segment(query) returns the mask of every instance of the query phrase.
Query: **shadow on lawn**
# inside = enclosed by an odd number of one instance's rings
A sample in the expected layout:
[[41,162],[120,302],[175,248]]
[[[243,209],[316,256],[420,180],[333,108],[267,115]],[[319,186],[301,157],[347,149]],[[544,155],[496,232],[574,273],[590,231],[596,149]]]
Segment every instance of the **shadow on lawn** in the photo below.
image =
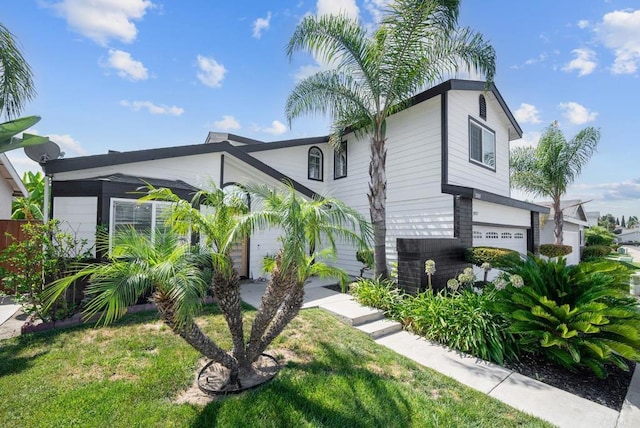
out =
[[[329,343],[320,343],[316,359],[306,363],[289,362],[271,382],[261,388],[241,395],[228,397],[206,405],[191,427],[228,426],[299,426],[307,424],[326,426],[355,427],[388,426],[409,426],[411,422],[412,408],[402,394],[399,387],[383,375],[377,374],[363,366],[366,362],[348,350],[338,350]],[[315,390],[308,385],[316,385]]]

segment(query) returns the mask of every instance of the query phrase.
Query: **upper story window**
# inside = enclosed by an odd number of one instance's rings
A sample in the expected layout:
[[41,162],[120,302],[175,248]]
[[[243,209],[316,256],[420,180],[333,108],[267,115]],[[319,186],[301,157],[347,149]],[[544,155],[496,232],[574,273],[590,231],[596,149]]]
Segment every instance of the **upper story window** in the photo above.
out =
[[310,147],[308,155],[308,179],[312,180],[323,181],[323,154],[321,150],[317,147]]
[[334,151],[334,179],[343,178],[347,176],[347,142],[342,142],[339,148]]
[[495,132],[477,122],[470,118],[469,121],[469,156],[471,161],[482,165],[495,171],[495,161],[496,155],[495,150],[496,146],[495,141]]
[[481,94],[479,97],[479,115],[482,119],[486,120],[487,118],[487,112],[486,101],[485,96]]

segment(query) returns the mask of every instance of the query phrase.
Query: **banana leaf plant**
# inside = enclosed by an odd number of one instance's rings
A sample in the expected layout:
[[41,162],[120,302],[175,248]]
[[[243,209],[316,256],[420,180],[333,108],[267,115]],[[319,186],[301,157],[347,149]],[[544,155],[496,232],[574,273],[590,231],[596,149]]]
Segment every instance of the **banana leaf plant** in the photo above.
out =
[[40,120],[40,116],[29,116],[21,118],[15,119],[4,123],[0,123],[0,154],[11,150],[46,143],[49,139],[46,137],[25,133],[24,132],[21,139],[13,138],[15,136],[36,124]]

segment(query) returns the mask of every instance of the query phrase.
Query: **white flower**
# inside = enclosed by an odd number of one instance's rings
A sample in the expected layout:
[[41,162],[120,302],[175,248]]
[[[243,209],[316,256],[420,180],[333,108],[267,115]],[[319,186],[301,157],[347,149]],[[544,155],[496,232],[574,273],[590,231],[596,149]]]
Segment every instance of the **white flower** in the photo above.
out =
[[481,268],[486,271],[491,270],[492,268],[491,264],[487,262],[486,262],[481,265]]
[[450,290],[455,291],[457,291],[459,287],[460,284],[459,283],[456,279],[449,279],[447,282],[447,286]]
[[425,273],[432,275],[436,272],[435,266],[435,262],[432,260],[426,260],[425,265]]
[[524,281],[522,277],[514,274],[510,276],[510,281],[513,287],[517,288],[521,288],[524,284]]
[[507,281],[501,276],[492,281],[496,290],[502,290],[506,287]]

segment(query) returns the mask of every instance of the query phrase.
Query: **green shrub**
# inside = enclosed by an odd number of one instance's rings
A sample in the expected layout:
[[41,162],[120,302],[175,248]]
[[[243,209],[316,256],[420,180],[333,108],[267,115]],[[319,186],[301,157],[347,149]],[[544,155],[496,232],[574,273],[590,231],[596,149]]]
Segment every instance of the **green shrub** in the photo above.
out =
[[581,255],[581,259],[584,261],[587,261],[600,258],[603,258],[607,256],[611,253],[611,247],[602,245],[592,245],[584,248]]
[[397,318],[399,306],[403,300],[403,294],[393,281],[388,279],[382,279],[380,277],[372,279],[360,278],[349,286],[349,291],[354,297],[357,302],[363,305],[373,307],[385,311],[386,314],[392,318]]
[[495,312],[504,314],[510,324],[509,328],[516,338],[518,344],[523,351],[539,353],[571,370],[581,366],[590,368],[600,378],[606,376],[606,365],[613,364],[628,371],[626,360],[640,361],[640,313],[635,300],[628,295],[628,286],[629,271],[619,264],[606,260],[567,267],[564,259],[546,261],[530,256],[527,260],[509,269],[520,282],[509,281],[503,290],[499,291],[494,308]]
[[608,246],[612,245],[616,237],[617,236],[605,228],[600,226],[591,226],[585,230],[585,238],[587,246],[599,245]]
[[543,244],[539,246],[539,251],[541,255],[551,258],[562,257],[571,253],[573,250],[572,246],[567,245],[547,244]]
[[515,343],[505,319],[499,314],[492,310],[492,304],[495,292],[490,291],[480,294],[465,289],[461,293],[456,293],[449,296],[439,293],[435,294],[427,292],[406,299],[402,302],[399,315],[406,327],[415,333],[459,351],[471,354],[477,357],[502,364],[505,359],[516,359]]
[[477,247],[470,247],[465,249],[465,257],[466,261],[480,267],[485,263],[489,263],[492,267],[499,268],[509,266],[520,261],[520,254],[516,251],[504,248],[486,247],[481,246]]
[[374,263],[374,252],[372,248],[368,248],[364,249],[361,249],[356,252],[356,260],[363,264],[363,267],[361,268],[360,275],[361,277],[363,275],[365,270],[369,270],[373,269]]

